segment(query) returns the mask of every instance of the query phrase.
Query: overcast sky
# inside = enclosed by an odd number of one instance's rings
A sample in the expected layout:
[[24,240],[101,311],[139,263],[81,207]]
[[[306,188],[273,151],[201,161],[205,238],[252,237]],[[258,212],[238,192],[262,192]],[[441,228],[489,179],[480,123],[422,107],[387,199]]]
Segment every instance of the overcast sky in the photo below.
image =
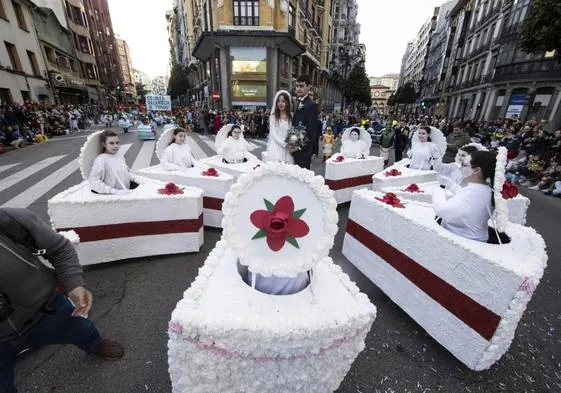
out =
[[[408,41],[413,39],[423,23],[431,17],[433,8],[445,0],[358,0],[359,7],[358,21],[361,25],[360,42],[367,45],[367,71],[370,76],[380,76],[387,73],[396,73],[400,71],[401,60]],[[167,39],[167,25],[164,12],[172,7],[172,0],[137,0],[133,1],[109,0],[110,11],[115,32],[128,43],[132,56],[133,67],[145,72],[152,77],[166,74],[169,55],[169,45]]]

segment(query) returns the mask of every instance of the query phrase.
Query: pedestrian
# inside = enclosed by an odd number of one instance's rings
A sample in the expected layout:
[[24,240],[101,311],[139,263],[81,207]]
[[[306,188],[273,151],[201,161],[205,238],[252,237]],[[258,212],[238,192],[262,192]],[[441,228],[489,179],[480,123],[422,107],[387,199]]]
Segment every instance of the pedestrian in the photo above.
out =
[[[118,343],[101,338],[99,332],[88,317],[93,301],[92,294],[86,289],[83,274],[76,251],[70,242],[28,210],[16,208],[0,208],[0,265],[2,272],[0,276],[0,393],[17,393],[14,377],[15,360],[18,353],[26,349],[39,347],[52,344],[73,344],[88,354],[108,359],[118,359],[124,355],[124,348]],[[44,256],[54,267],[54,271],[47,267],[39,260],[38,255]],[[57,289],[57,284],[63,287],[66,295]]]
[[408,127],[402,127],[397,121],[393,121],[392,126],[393,124],[394,140],[395,158],[395,162],[401,161],[404,152],[407,146],[408,131]]
[[323,160],[324,162],[332,156],[333,152],[333,148],[334,138],[333,131],[331,127],[327,127],[326,132],[323,136]]
[[380,155],[384,160],[384,166],[387,166],[389,162],[389,157],[391,148],[394,144],[394,131],[390,128],[385,128],[382,133],[380,145]]

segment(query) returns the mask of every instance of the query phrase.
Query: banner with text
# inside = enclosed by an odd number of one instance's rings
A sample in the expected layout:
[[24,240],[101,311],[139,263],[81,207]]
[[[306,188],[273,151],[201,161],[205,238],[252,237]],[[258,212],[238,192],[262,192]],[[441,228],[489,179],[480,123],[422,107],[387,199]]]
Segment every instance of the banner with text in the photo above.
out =
[[168,95],[146,95],[145,98],[147,110],[152,111],[171,111],[171,97]]

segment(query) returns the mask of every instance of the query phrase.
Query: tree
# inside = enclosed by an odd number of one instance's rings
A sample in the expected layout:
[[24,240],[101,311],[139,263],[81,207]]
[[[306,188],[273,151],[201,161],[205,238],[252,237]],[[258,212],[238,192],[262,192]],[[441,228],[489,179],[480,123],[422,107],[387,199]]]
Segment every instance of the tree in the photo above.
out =
[[349,75],[345,85],[345,97],[348,102],[356,102],[369,108],[372,104],[372,100],[369,79],[363,65],[360,64],[355,66]]
[[136,93],[138,98],[138,102],[140,103],[144,103],[145,97],[148,92],[145,88],[145,84],[143,83],[142,79],[139,79],[139,82],[136,83]]
[[397,92],[396,90],[396,92],[391,94],[387,101],[387,106],[393,107],[395,104],[395,100]]
[[170,77],[168,84],[168,91],[172,99],[176,98],[187,93],[191,86],[188,80],[187,72],[182,69],[180,65],[177,64],[173,65]]
[[561,62],[561,2],[558,0],[535,0],[532,5],[528,16],[524,24],[521,32],[520,41],[521,48],[525,53],[539,54],[543,55],[545,52],[556,51],[558,57]]
[[415,103],[418,96],[412,83],[408,83],[401,87],[397,89],[395,96],[395,100],[394,98],[396,104],[411,104]]

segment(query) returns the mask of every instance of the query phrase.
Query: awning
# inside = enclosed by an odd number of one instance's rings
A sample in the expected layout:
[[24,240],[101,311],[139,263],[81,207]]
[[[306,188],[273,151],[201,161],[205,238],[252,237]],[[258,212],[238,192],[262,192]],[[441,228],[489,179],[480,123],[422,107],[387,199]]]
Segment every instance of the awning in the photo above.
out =
[[193,56],[202,61],[206,61],[210,58],[216,47],[242,46],[279,48],[282,52],[291,57],[297,56],[305,52],[305,48],[288,32],[261,31],[216,31],[212,32],[204,32],[199,39],[193,51]]

